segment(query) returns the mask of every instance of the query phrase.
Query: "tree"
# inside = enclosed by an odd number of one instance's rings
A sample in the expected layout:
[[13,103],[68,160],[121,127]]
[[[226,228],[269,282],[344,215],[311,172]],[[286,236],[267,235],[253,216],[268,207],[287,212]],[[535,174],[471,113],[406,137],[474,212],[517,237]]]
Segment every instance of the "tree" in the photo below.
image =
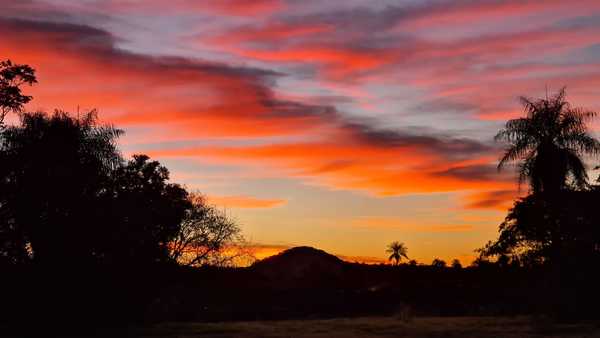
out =
[[37,82],[34,69],[27,65],[14,64],[9,60],[4,61],[0,61],[0,127],[3,126],[4,120],[6,116],[9,112],[22,112],[24,105],[31,101],[32,97],[23,94],[20,87],[25,84],[32,85]]
[[587,124],[597,113],[573,107],[567,100],[564,87],[553,97],[533,100],[521,96],[521,101],[527,113],[527,117],[510,120],[506,123],[505,128],[499,131],[495,140],[508,142],[509,146],[506,150],[498,165],[499,169],[503,168],[507,163],[520,161],[519,171],[520,175],[520,182],[528,179],[533,193],[544,192],[556,192],[573,186],[581,188],[587,187],[587,177],[586,168],[582,158],[585,154],[596,155],[600,152],[600,143],[588,133]]
[[475,268],[480,268],[478,269],[484,268],[488,268],[494,265],[492,264],[485,255],[479,255],[470,265],[470,267]]
[[408,259],[406,246],[402,242],[394,241],[388,245],[388,246],[385,252],[390,254],[388,260],[391,261],[393,260],[395,265],[398,265],[402,259],[402,257]]
[[170,258],[182,265],[189,266],[215,265],[219,266],[235,264],[235,260],[247,255],[244,249],[244,242],[239,226],[223,212],[208,204],[203,196],[198,194],[191,194],[189,198],[191,205],[181,223],[179,230],[170,245]]
[[600,197],[600,188],[595,187],[585,191],[565,191],[561,192],[560,198],[549,198],[541,194],[532,194],[516,201],[506,218],[500,226],[498,239],[490,242],[483,248],[479,250],[484,257],[496,257],[500,260],[521,262],[519,263],[526,266],[538,265],[545,262],[569,259],[575,261],[583,262],[597,256],[600,245],[600,216],[597,211],[597,201]]
[[436,258],[434,258],[431,265],[436,268],[444,268],[448,265],[447,264],[444,260]]
[[64,263],[92,254],[88,241],[89,229],[93,228],[93,219],[88,218],[97,206],[99,195],[103,190],[112,170],[121,164],[121,157],[116,147],[116,140],[122,132],[109,125],[98,125],[96,112],[92,111],[79,118],[74,118],[61,111],[56,111],[52,116],[42,113],[22,113],[20,125],[9,127],[2,131],[0,151],[0,213],[2,220],[0,233],[12,239],[2,242],[4,255],[14,255],[12,261],[22,261],[31,258],[37,261],[50,261]]
[[96,217],[105,219],[106,224],[112,224],[111,229],[101,229],[102,233],[101,239],[98,243],[104,253],[112,264],[150,264],[170,261],[169,246],[180,231],[181,224],[187,212],[192,206],[189,200],[187,191],[179,185],[169,182],[169,171],[157,161],[151,161],[147,155],[134,155],[132,159],[125,164],[115,169],[112,175],[110,185],[107,189],[108,195],[107,205],[108,213],[101,208],[96,210],[104,214]]
[[462,265],[460,261],[458,259],[454,259],[451,263],[452,268],[457,269],[457,270],[462,269]]
[[169,244],[179,231],[181,222],[191,205],[186,190],[180,186],[169,182],[169,172],[165,167],[143,155],[136,155],[126,164],[118,151],[116,142],[122,131],[111,126],[98,124],[96,110],[77,118],[57,110],[52,116],[42,113],[21,113],[21,124],[4,129],[0,151],[0,227],[0,257],[5,261],[16,263],[32,260],[43,265],[85,265],[140,266],[169,261]]

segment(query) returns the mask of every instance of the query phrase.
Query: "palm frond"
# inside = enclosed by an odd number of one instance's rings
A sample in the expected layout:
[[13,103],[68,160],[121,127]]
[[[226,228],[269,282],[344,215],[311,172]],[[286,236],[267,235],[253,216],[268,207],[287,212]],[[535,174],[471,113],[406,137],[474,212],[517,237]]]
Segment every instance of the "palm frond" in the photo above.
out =
[[564,155],[567,165],[568,171],[573,179],[573,183],[576,187],[580,189],[584,189],[588,187],[588,177],[586,167],[580,157],[574,152],[569,150],[565,150]]

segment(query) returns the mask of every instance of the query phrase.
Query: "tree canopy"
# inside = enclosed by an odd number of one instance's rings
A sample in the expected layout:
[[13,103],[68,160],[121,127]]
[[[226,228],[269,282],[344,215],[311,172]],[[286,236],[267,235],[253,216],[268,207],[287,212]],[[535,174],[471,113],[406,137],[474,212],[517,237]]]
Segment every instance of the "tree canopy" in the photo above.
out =
[[566,100],[566,93],[564,87],[555,95],[548,98],[532,99],[521,97],[527,117],[509,120],[503,129],[499,131],[495,138],[499,141],[507,142],[508,146],[498,165],[499,170],[510,162],[519,162],[520,181],[528,180],[533,192],[554,192],[571,187],[584,188],[588,185],[586,167],[582,158],[586,155],[598,155],[600,151],[600,143],[589,134],[587,124],[597,113],[574,107]]
[[48,260],[66,262],[80,256],[74,253],[93,254],[86,242],[95,219],[90,219],[91,211],[99,206],[98,201],[106,191],[106,185],[112,171],[119,166],[122,160],[116,146],[116,140],[122,132],[112,126],[98,125],[96,111],[85,114],[80,118],[74,118],[61,111],[57,111],[52,115],[41,113],[22,113],[20,125],[7,127],[3,132],[0,147],[0,202],[0,207],[4,222],[0,226],[5,234],[18,234],[22,237],[12,244],[18,246],[11,249],[15,254],[19,251],[17,261],[23,260],[27,246],[27,256],[36,260]]
[[32,85],[37,82],[34,69],[27,65],[14,64],[9,60],[0,61],[0,126],[2,126],[6,115],[10,112],[22,112],[24,105],[30,101],[31,101],[32,97],[22,93],[21,87],[26,84],[28,85]]

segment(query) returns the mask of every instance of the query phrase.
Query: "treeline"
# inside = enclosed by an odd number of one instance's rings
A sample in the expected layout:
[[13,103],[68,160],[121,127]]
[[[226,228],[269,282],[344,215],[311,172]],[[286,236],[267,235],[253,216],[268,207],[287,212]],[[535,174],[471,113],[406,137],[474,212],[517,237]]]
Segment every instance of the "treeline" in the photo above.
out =
[[[24,104],[33,99],[22,92],[25,86],[36,84],[35,70],[30,67],[5,61],[0,63],[0,268],[2,272],[2,322],[41,321],[58,324],[65,321],[79,322],[124,321],[144,318],[144,307],[153,300],[162,283],[171,277],[164,275],[180,266],[229,265],[246,253],[243,249],[243,240],[239,226],[223,212],[208,204],[202,196],[170,181],[168,168],[144,155],[138,155],[126,160],[119,150],[117,140],[124,132],[110,125],[99,123],[96,110],[74,116],[62,111],[52,113],[23,111]],[[3,122],[10,113],[18,118],[18,123],[7,125]]]

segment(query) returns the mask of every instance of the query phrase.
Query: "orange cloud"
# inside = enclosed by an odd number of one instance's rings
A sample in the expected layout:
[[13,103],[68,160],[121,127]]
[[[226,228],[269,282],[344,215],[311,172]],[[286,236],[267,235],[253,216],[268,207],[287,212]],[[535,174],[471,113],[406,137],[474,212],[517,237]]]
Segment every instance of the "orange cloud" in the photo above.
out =
[[395,195],[413,193],[455,191],[473,189],[499,189],[511,187],[513,183],[476,176],[465,178],[461,175],[441,174],[453,167],[453,161],[431,151],[426,144],[421,145],[409,144],[405,146],[380,146],[341,139],[339,143],[302,143],[238,147],[207,147],[153,151],[149,153],[158,157],[200,157],[224,163],[244,165],[267,165],[283,175],[311,180],[316,183],[333,188],[362,190],[380,195]]
[[319,67],[323,75],[327,78],[340,80],[344,77],[353,75],[357,73],[371,71],[390,63],[395,54],[384,51],[351,49],[346,47],[324,46],[315,46],[306,45],[302,46],[292,47],[275,50],[249,49],[243,49],[230,47],[226,50],[246,58],[250,58],[262,61],[313,64]]
[[262,199],[250,196],[217,196],[211,195],[207,197],[208,201],[212,204],[229,208],[272,208],[284,205],[287,201],[280,199]]
[[495,190],[493,191],[485,191],[469,194],[466,199],[466,207],[473,209],[491,209],[505,212],[513,206],[514,200],[525,193],[512,190]]
[[58,107],[73,111],[76,107],[89,108],[100,107],[105,117],[122,126],[161,125],[165,131],[176,130],[180,136],[195,137],[199,135],[217,137],[286,135],[303,132],[312,128],[320,118],[318,113],[311,114],[312,107],[280,102],[275,98],[266,83],[269,77],[277,76],[272,72],[249,68],[238,68],[225,65],[177,58],[156,58],[124,52],[116,48],[114,38],[106,32],[88,27],[69,24],[41,23],[30,21],[0,19],[0,54],[23,63],[28,63],[38,69],[38,77],[43,86],[33,87],[32,94],[36,99],[31,105],[43,104],[49,108]]
[[[474,141],[440,138],[376,130],[365,124],[344,122],[334,109],[278,100],[266,83],[272,73],[250,68],[241,68],[177,58],[153,58],[118,50],[114,45],[114,37],[100,30],[78,25],[9,20],[0,22],[1,42],[0,53],[38,68],[41,85],[35,88],[36,102],[69,108],[101,105],[102,110],[110,112],[109,119],[122,126],[160,125],[165,132],[176,130],[179,136],[204,137],[291,135],[302,133],[306,135],[325,135],[325,142],[286,142],[259,146],[186,148],[149,151],[154,156],[201,157],[224,163],[266,164],[286,175],[306,179],[334,188],[365,190],[381,195],[472,189],[501,189],[506,185],[488,179],[466,180],[458,176],[436,174],[491,149]],[[11,33],[20,30],[18,38]],[[69,87],[69,95],[64,94]]]

